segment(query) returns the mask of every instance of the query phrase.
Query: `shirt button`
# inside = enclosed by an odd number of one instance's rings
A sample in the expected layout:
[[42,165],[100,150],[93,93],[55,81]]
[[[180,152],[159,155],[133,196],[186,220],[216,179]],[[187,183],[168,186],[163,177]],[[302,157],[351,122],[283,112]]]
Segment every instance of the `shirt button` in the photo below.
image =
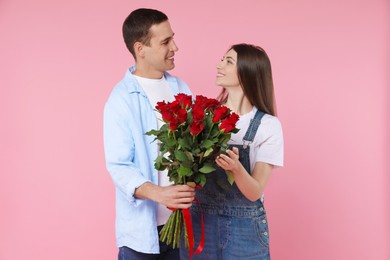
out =
[[266,236],[268,235],[268,232],[266,232],[262,233]]
[[260,211],[263,211],[264,210],[262,206],[260,209]]
[[263,221],[262,219],[262,223],[265,224],[266,222],[265,218]]

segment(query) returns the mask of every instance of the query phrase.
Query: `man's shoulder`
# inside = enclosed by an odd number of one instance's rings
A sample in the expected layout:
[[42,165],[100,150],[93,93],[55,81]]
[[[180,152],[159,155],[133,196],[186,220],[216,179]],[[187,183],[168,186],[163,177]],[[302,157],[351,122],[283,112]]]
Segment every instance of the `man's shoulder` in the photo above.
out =
[[111,91],[109,98],[114,98],[121,97],[125,96],[125,95],[128,91],[127,85],[124,79],[122,79],[115,85]]
[[129,100],[131,96],[129,94],[129,84],[126,80],[126,78],[124,78],[118,82],[117,83],[112,89],[108,97],[106,102],[106,106],[117,107],[123,106],[125,104],[129,103]]
[[133,77],[131,73],[132,67],[130,67],[126,72],[123,78],[119,81],[117,83],[113,88],[111,92],[111,95],[123,95],[124,93],[128,93],[131,89],[136,87],[136,81]]

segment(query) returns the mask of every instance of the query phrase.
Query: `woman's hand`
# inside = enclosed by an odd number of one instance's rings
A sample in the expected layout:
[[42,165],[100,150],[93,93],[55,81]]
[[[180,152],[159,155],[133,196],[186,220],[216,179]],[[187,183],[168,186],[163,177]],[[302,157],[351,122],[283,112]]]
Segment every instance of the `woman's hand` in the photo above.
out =
[[233,147],[232,150],[226,150],[226,155],[224,154],[220,154],[215,160],[218,166],[219,166],[226,171],[230,171],[234,176],[234,173],[240,170],[241,170],[242,166],[241,162],[239,160],[239,151],[237,147]]

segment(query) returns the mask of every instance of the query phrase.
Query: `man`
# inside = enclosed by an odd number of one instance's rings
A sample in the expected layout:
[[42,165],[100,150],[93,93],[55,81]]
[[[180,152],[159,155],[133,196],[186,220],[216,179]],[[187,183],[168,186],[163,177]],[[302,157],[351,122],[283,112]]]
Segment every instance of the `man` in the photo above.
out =
[[166,15],[158,10],[141,8],[133,11],[125,20],[123,26],[123,36],[127,47],[135,59],[135,66],[129,68],[124,77],[112,91],[104,108],[104,141],[106,165],[115,185],[116,191],[116,235],[119,252],[118,259],[179,259],[178,249],[173,249],[159,241],[158,233],[167,220],[171,212],[167,207],[174,208],[189,208],[193,201],[195,192],[193,188],[186,185],[170,185],[166,172],[157,172],[154,168],[154,160],[158,154],[158,146],[153,137],[144,134],[151,129],[157,129],[162,125],[154,108],[158,101],[172,101],[177,93],[191,94],[188,85],[180,79],[165,72],[174,68],[174,55],[178,49],[173,38],[174,34]]

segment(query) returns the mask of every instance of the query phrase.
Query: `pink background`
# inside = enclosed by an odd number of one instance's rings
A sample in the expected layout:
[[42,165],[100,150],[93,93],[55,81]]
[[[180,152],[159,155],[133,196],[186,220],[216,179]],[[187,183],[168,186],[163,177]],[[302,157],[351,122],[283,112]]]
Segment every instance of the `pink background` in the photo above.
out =
[[159,8],[169,16],[179,48],[173,73],[185,79],[195,93],[215,97],[220,89],[214,85],[217,62],[231,44],[241,42],[255,43],[266,49],[272,61],[279,117],[283,126],[285,138],[285,167],[274,172],[266,192],[266,206],[268,211],[271,236],[271,250],[274,260],[389,259],[390,230],[389,123],[390,4],[387,0],[269,1],[171,1],[35,0],[31,1],[1,0],[0,5],[0,147],[0,260],[37,259],[116,259],[114,224],[114,186],[105,168],[102,139],[102,115],[104,103],[113,87],[133,61],[122,40],[121,31],[122,22],[131,10],[140,7]]

